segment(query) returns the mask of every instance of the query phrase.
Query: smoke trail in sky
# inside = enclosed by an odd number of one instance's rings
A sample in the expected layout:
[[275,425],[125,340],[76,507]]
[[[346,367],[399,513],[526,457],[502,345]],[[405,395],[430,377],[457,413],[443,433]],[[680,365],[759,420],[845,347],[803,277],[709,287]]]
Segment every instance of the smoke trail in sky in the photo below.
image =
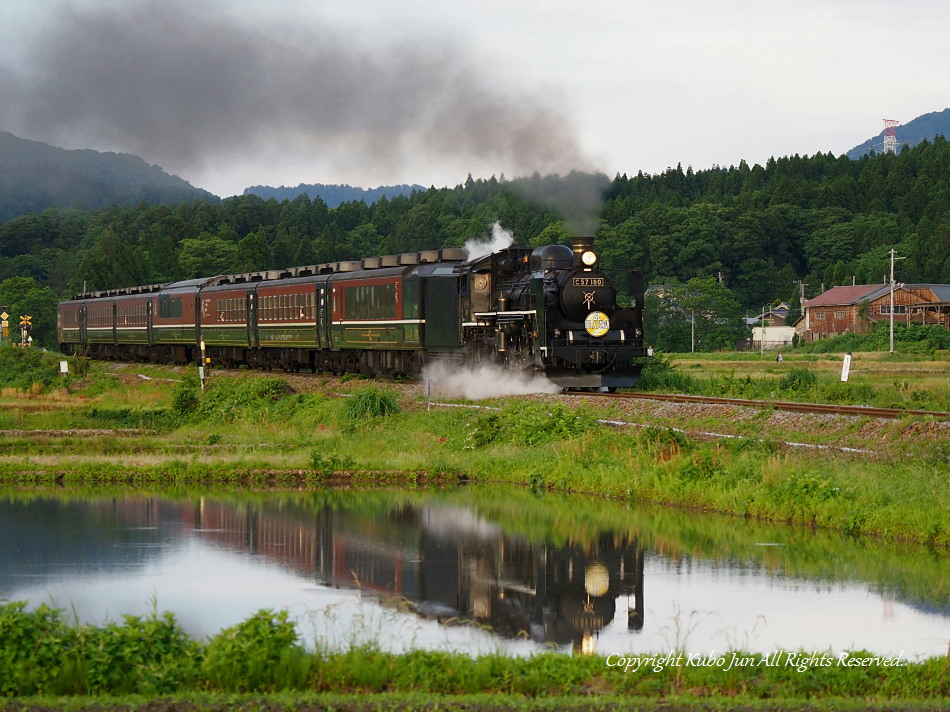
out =
[[591,173],[579,171],[572,171],[565,176],[536,174],[530,177],[516,180],[512,182],[513,187],[529,199],[553,210],[562,220],[567,231],[573,236],[592,236],[597,231],[605,195],[610,187],[610,179],[602,173]]
[[492,227],[492,233],[490,238],[486,239],[473,238],[467,241],[463,247],[467,252],[469,260],[475,260],[511,246],[515,242],[513,234],[506,230],[496,221]]
[[397,170],[419,153],[437,159],[487,163],[524,175],[589,167],[570,120],[540,97],[519,91],[486,74],[477,58],[462,50],[455,37],[437,41],[414,37],[384,45],[367,41],[328,21],[298,20],[275,7],[275,18],[241,15],[240,4],[154,0],[104,1],[61,6],[17,31],[31,38],[15,50],[8,48],[0,59],[0,126],[22,136],[56,143],[135,153],[176,173],[200,171],[219,160],[253,156],[274,161],[289,154],[361,168]]

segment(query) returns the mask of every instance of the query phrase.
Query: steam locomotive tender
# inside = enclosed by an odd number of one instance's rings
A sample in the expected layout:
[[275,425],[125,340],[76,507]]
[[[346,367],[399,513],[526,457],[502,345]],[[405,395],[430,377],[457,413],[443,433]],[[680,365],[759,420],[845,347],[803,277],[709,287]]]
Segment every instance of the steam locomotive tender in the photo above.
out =
[[186,363],[209,359],[215,365],[344,373],[419,375],[427,363],[442,361],[467,365],[486,363],[542,373],[561,387],[610,388],[634,385],[642,367],[639,358],[646,355],[642,329],[644,281],[640,272],[629,272],[630,308],[619,307],[613,281],[599,268],[590,238],[576,238],[573,247],[549,245],[534,249],[511,247],[471,260],[464,249],[454,248],[184,281],[81,294],[58,305],[57,335],[62,353],[117,360]]

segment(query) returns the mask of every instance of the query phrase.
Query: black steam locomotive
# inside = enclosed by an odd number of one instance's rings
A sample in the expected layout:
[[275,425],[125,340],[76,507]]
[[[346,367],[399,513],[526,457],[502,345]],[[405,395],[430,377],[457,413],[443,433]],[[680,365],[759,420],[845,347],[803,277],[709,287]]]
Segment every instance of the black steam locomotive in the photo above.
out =
[[118,360],[187,363],[209,359],[212,364],[272,369],[417,375],[428,362],[447,361],[462,365],[488,363],[542,373],[561,387],[610,388],[634,385],[642,367],[640,360],[646,353],[643,336],[643,276],[637,272],[628,272],[631,307],[619,307],[614,283],[598,266],[591,238],[578,238],[573,246],[549,245],[534,249],[510,247],[473,259],[463,247],[371,258],[81,294],[58,305],[57,336],[63,353]]

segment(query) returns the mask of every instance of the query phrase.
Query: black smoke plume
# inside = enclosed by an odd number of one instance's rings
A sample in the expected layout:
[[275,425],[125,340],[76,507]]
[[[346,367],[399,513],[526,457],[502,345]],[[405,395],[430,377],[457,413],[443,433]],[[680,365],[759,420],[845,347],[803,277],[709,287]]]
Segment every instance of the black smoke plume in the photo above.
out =
[[287,154],[343,157],[355,167],[386,166],[396,171],[413,155],[450,160],[462,170],[467,161],[522,175],[590,168],[567,116],[531,92],[509,89],[485,72],[455,38],[433,42],[431,38],[400,38],[383,46],[330,23],[275,16],[271,18],[241,14],[241,5],[171,0],[136,0],[96,4],[64,5],[21,32],[29,35],[29,42],[0,63],[0,122],[8,131],[61,145],[86,146],[130,152],[178,173],[198,172],[223,159]]

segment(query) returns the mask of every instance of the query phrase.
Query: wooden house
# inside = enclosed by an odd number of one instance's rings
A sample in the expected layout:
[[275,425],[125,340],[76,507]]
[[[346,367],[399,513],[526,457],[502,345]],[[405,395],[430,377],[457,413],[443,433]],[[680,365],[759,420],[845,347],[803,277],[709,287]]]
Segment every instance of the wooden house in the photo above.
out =
[[[806,341],[813,341],[849,332],[868,333],[876,322],[891,319],[891,285],[858,285],[834,287],[802,304],[802,317],[796,324],[796,330],[800,338]],[[895,322],[937,325],[950,329],[950,285],[920,284],[897,284],[893,290],[893,313]]]

